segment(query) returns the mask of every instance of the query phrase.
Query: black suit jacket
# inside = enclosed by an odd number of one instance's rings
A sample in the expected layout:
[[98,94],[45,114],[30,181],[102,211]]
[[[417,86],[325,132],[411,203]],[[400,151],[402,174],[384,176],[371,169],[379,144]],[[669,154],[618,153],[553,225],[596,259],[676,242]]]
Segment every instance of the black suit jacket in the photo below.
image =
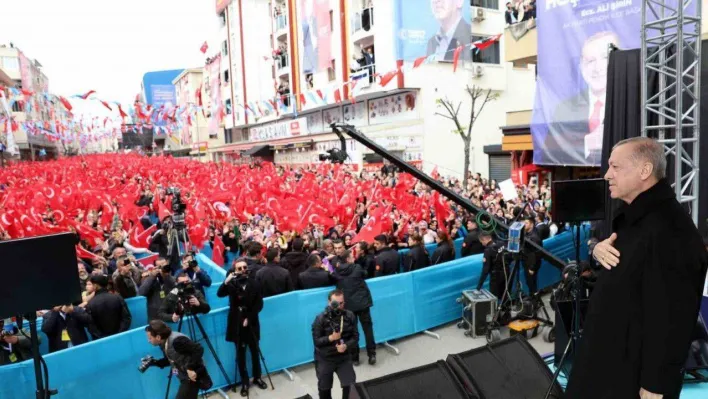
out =
[[[259,314],[262,309],[264,304],[260,286],[256,278],[250,275],[245,284],[241,285],[236,279],[232,279],[228,284],[222,283],[217,292],[217,297],[229,297],[229,305],[230,305],[227,323],[226,341],[231,342],[251,342],[255,334],[256,340],[260,338]],[[248,318],[248,326],[243,328],[243,320]],[[234,272],[233,266],[227,273],[227,276]]]
[[[653,393],[663,394],[665,399],[678,398],[685,364],[699,310],[708,262],[708,257],[700,235],[691,219],[677,201],[673,190],[665,180],[641,194],[628,206],[623,207],[613,221],[613,231],[618,235],[614,246],[620,253],[620,263],[610,271],[602,269],[593,290],[583,328],[583,335],[565,396],[576,399],[595,398],[637,398],[640,386]],[[598,383],[598,370],[602,370],[602,383]]]
[[[453,61],[454,55],[454,50],[459,46],[467,46],[467,48],[460,53],[459,60],[467,60],[471,59],[471,51],[468,46],[471,42],[471,25],[462,18],[453,34],[453,38],[449,42],[448,48],[445,54],[444,61]],[[436,53],[439,41],[438,36],[439,32],[430,38],[427,45],[426,55],[429,56]]]
[[62,341],[62,334],[65,329],[69,336],[72,345],[76,346],[89,342],[86,330],[90,326],[91,318],[82,307],[74,307],[74,312],[66,314],[66,318],[62,317],[59,312],[53,310],[46,313],[43,317],[42,330],[48,338],[49,352],[51,353],[68,348],[68,342]]
[[124,300],[120,296],[110,293],[103,289],[97,291],[93,299],[91,299],[86,308],[91,317],[91,324],[89,330],[94,339],[102,338],[126,331],[130,328],[132,317],[128,308]]
[[513,23],[512,18],[512,13],[513,15],[513,16],[516,20],[518,23],[518,12],[515,8],[511,11],[508,10],[508,8],[505,12],[505,18],[506,24],[511,24]]

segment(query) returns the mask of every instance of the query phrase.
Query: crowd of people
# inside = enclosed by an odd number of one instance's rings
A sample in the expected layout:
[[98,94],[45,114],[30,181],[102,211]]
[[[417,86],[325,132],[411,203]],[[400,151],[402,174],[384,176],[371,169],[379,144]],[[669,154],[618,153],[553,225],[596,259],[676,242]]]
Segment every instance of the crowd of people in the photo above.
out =
[[[353,313],[354,323],[362,323],[370,365],[376,363],[373,324],[369,310],[373,303],[366,279],[415,270],[456,259],[454,239],[463,239],[461,256],[483,253],[489,235],[481,228],[492,222],[523,219],[540,241],[555,233],[558,227],[550,224],[550,189],[547,182],[532,181],[529,185],[517,187],[518,200],[505,201],[497,182],[472,173],[466,179],[433,177],[486,212],[488,216],[474,215],[447,201],[409,175],[389,168],[375,173],[354,171],[350,166],[324,164],[293,168],[266,163],[246,165],[210,164],[160,157],[141,157],[130,155],[105,155],[101,157],[72,158],[42,163],[16,163],[0,171],[0,227],[3,239],[70,231],[77,235],[77,267],[84,300],[74,304],[61,304],[40,313],[43,317],[42,331],[47,335],[51,353],[128,330],[132,319],[124,299],[146,296],[148,318],[174,324],[185,314],[207,313],[211,310],[203,292],[213,281],[194,259],[201,246],[210,246],[215,262],[233,271],[242,262],[261,299],[299,289],[338,286],[346,299],[345,308]],[[13,356],[0,356],[2,365],[30,358],[20,333],[3,335],[3,345],[15,351]],[[356,365],[359,361],[359,348],[351,348],[351,356]],[[180,204],[185,205],[184,226],[180,226]],[[425,245],[438,244],[430,253]],[[253,383],[261,386],[260,375]]]
[[505,19],[506,25],[512,25],[521,22],[533,19],[536,19],[536,0],[514,0],[506,3]]

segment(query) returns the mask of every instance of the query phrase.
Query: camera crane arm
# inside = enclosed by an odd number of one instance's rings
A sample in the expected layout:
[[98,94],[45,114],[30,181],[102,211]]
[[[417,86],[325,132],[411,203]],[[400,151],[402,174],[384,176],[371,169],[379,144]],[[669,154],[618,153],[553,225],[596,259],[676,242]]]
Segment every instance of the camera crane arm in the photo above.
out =
[[[397,156],[392,154],[358,131],[354,126],[340,123],[333,123],[330,126],[335,134],[338,136],[342,144],[342,151],[346,153],[344,133],[345,134],[370,149],[402,170],[412,175],[423,183],[437,191],[453,202],[457,204],[469,212],[476,214],[486,211],[473,205],[469,200],[449,189],[431,177],[403,161]],[[529,240],[524,240],[524,245],[534,250],[539,252],[543,259],[547,260],[553,266],[561,270],[566,266],[566,263],[539,245]],[[509,232],[509,226],[501,221],[497,221],[497,226],[505,232]]]

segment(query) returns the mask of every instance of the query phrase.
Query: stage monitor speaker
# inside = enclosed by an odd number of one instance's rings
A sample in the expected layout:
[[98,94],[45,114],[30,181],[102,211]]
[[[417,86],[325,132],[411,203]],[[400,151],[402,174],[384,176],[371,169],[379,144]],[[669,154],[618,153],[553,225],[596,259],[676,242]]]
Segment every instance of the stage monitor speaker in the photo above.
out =
[[440,360],[435,363],[430,364],[355,384],[355,392],[351,395],[356,399],[389,399],[393,398],[424,399],[442,398],[447,399],[467,399],[478,398],[468,394],[446,362]]
[[543,399],[549,387],[553,384],[550,398],[563,398],[563,392],[559,384],[553,380],[551,371],[540,356],[520,334],[516,336],[478,348],[458,354],[448,356],[447,361],[464,386],[472,386],[475,390],[468,393],[482,399]]
[[599,220],[604,220],[605,214],[606,182],[602,179],[587,179],[580,180],[554,181],[552,185],[552,216],[555,221],[571,223]]
[[35,312],[42,309],[50,309],[56,305],[68,304],[81,301],[81,290],[78,276],[76,250],[76,235],[69,233],[19,239],[0,242],[0,274],[3,280],[0,292],[0,319]]

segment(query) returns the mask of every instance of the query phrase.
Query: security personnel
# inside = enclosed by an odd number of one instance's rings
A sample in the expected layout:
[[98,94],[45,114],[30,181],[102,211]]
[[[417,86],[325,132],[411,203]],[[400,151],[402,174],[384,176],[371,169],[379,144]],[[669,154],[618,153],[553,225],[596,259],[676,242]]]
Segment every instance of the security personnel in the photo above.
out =
[[333,384],[333,376],[336,371],[342,387],[342,399],[348,399],[351,387],[356,381],[356,377],[349,348],[358,345],[359,337],[356,319],[352,312],[344,309],[344,293],[340,290],[332,290],[328,296],[328,306],[325,311],[317,316],[312,326],[312,331],[315,350],[315,364],[318,381],[319,399],[332,399],[331,391]]
[[508,273],[508,267],[504,264],[503,259],[504,254],[499,252],[500,248],[494,241],[490,233],[486,232],[479,232],[479,239],[484,248],[483,257],[483,269],[477,286],[477,290],[481,289],[488,275],[490,276],[490,292],[496,296],[500,300],[502,299],[506,289],[506,281]]

